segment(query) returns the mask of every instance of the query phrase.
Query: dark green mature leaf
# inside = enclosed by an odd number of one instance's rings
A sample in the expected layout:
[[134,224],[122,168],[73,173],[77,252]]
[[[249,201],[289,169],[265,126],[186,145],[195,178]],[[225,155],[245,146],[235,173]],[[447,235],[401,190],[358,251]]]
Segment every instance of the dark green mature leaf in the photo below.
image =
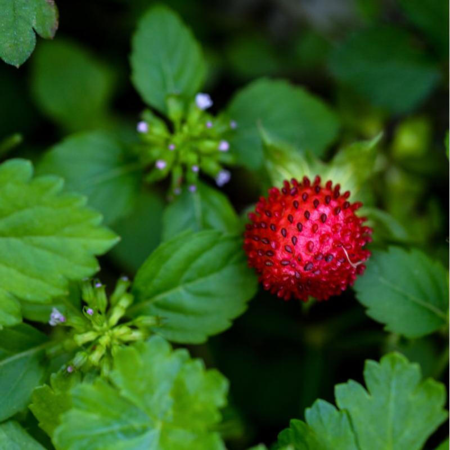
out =
[[174,201],[164,212],[163,225],[163,240],[167,240],[186,230],[197,231],[208,229],[214,229],[225,232],[232,233],[239,232],[240,222],[238,217],[227,197],[219,191],[210,187],[202,183],[198,183],[197,191],[193,193],[186,190],[178,197]]
[[273,141],[285,141],[302,152],[309,150],[317,155],[322,155],[327,146],[336,138],[339,126],[337,117],[326,104],[302,88],[294,86],[283,80],[260,79],[252,83],[236,94],[228,108],[228,115],[237,122],[237,129],[231,141],[231,147],[236,153],[240,162],[251,169],[259,169],[263,163],[263,147],[259,133],[258,126],[262,126]]
[[364,276],[360,277],[355,284],[358,300],[368,308],[367,314],[374,319],[385,324],[387,330],[398,333],[410,338],[420,337],[433,332],[446,325],[448,321],[448,275],[440,263],[432,261],[422,252],[417,250],[407,251],[400,248],[392,247],[387,251],[375,251],[368,263],[367,269]]
[[387,27],[381,27],[362,31],[354,34],[331,54],[330,63],[330,68],[337,81],[349,86],[376,106],[382,107],[394,113],[405,113],[415,108],[427,97],[437,84],[440,76],[436,66],[429,62],[421,51],[412,45],[410,36],[404,30]]
[[421,449],[427,439],[447,417],[447,412],[443,409],[446,402],[445,386],[431,379],[421,381],[420,367],[416,364],[412,364],[404,357],[393,352],[383,357],[379,363],[372,361],[367,361],[365,367],[364,374],[367,390],[358,383],[351,381],[336,387],[336,400],[339,407],[346,410],[350,417],[353,429],[357,436],[359,446],[365,450],[377,450],[384,448],[417,450]]
[[17,299],[39,303],[49,303],[52,298],[66,294],[69,280],[79,280],[98,271],[98,264],[94,255],[105,253],[117,240],[112,232],[100,226],[101,215],[85,207],[85,199],[79,196],[62,192],[63,182],[60,178],[50,176],[33,178],[32,164],[24,160],[10,160],[0,165],[0,266],[0,325],[13,325],[20,322],[20,308]]
[[44,350],[47,345],[47,340],[46,336],[27,324],[21,324],[14,327],[6,328],[0,331],[0,421],[7,419],[25,408],[29,403],[33,389],[42,382],[45,373],[44,360]]
[[147,260],[137,274],[134,282],[133,289],[137,304],[129,310],[131,316],[148,315],[155,315],[163,318],[163,325],[155,331],[172,341],[183,343],[202,343],[210,336],[223,331],[231,326],[231,321],[245,311],[247,303],[256,292],[256,276],[247,268],[246,258],[242,248],[242,240],[238,237],[227,235],[217,231],[208,230],[195,233],[185,233],[161,245]]
[[219,434],[211,429],[221,420],[219,409],[226,403],[227,381],[220,373],[214,370],[205,371],[202,361],[190,359],[187,351],[183,349],[173,351],[168,343],[160,337],[155,336],[146,342],[140,342],[131,347],[120,349],[115,357],[114,369],[111,375],[113,387],[100,378],[92,385],[82,384],[73,389],[73,408],[62,416],[62,423],[56,430],[54,440],[58,448],[70,450],[104,450],[109,449],[134,450],[142,448],[157,450],[224,450],[225,446],[221,440]]
[[50,43],[45,43],[39,47],[32,61],[32,92],[37,105],[46,115],[69,131],[77,131],[97,128],[102,125],[106,119],[108,105],[111,99],[113,84],[113,74],[112,69],[104,64],[95,56],[85,49],[74,42],[59,39]]
[[429,0],[426,2],[419,0],[400,0],[399,2],[409,20],[424,32],[429,39],[441,53],[444,58],[448,58],[449,41],[448,37],[449,33],[449,6],[448,2],[439,0]]
[[336,386],[336,400],[340,410],[325,401],[319,400],[306,412],[306,423],[299,420],[292,420],[289,428],[280,433],[276,449],[287,448],[294,450],[375,450],[383,449],[402,450],[419,450],[431,434],[447,418],[447,413],[444,409],[446,394],[444,385],[430,379],[421,382],[421,373],[418,365],[409,363],[406,358],[396,353],[392,353],[383,357],[380,362],[366,361],[364,373],[367,390],[361,385],[351,380],[347,383]]
[[144,191],[139,193],[135,201],[133,209],[127,216],[115,222],[113,227],[115,232],[120,236],[121,240],[110,252],[110,256],[129,272],[133,273],[137,272],[148,256],[161,242],[162,228],[162,220],[164,208],[164,203],[163,199],[153,192]]
[[140,164],[134,160],[130,160],[123,146],[110,133],[97,131],[78,134],[71,136],[55,146],[44,156],[37,168],[38,174],[54,174],[65,178],[67,188],[86,195],[89,200],[89,205],[100,211],[103,215],[107,224],[113,223],[119,218],[125,216],[131,209],[138,192],[141,179]]
[[80,382],[80,373],[75,373],[60,372],[51,375],[50,386],[46,384],[38,387],[33,391],[32,398],[32,402],[29,407],[39,422],[39,426],[51,437],[52,437],[56,428],[60,423],[60,416],[65,412],[69,410],[71,406],[71,401],[70,390]]
[[22,428],[20,424],[15,421],[9,421],[0,425],[0,449],[5,450],[46,450],[43,446],[35,440]]
[[132,71],[132,80],[136,88],[144,100],[151,106],[162,112],[166,112],[166,100],[169,95],[180,95],[184,97],[192,97],[200,88],[204,80],[206,69],[205,63],[201,49],[191,32],[182,22],[177,14],[165,6],[159,5],[150,9],[140,21],[133,38],[131,59]]
[[35,48],[36,40],[35,32],[45,39],[50,39],[54,37],[58,24],[58,12],[55,4],[53,0],[0,0],[0,56],[6,63],[14,65],[18,67],[27,60]]

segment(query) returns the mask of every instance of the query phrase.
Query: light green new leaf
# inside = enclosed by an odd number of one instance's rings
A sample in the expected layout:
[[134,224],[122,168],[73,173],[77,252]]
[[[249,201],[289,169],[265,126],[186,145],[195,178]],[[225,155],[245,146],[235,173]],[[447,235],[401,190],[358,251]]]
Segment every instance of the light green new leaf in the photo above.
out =
[[115,357],[114,369],[111,375],[113,387],[99,378],[93,385],[81,384],[73,390],[73,408],[63,415],[61,425],[56,429],[54,440],[58,449],[77,450],[131,450],[142,449],[163,450],[226,450],[219,434],[211,429],[222,419],[218,409],[226,404],[227,380],[215,370],[205,370],[202,361],[190,359],[187,351],[183,349],[173,351],[168,343],[160,337],[155,336],[149,340],[118,351]]
[[433,261],[419,250],[413,250],[409,252],[400,248],[390,247],[388,251],[375,251],[367,264],[367,269],[364,275],[358,279],[355,285],[358,300],[368,308],[367,314],[374,319],[386,325],[387,330],[404,335],[409,338],[417,338],[433,332],[446,325],[448,318],[448,301],[449,297],[448,282],[448,274],[440,263]]
[[46,384],[37,387],[32,394],[32,402],[29,407],[39,422],[39,425],[51,438],[60,421],[60,416],[65,412],[69,410],[71,406],[71,401],[70,390],[80,382],[80,372],[69,374],[63,371],[52,374],[50,381],[50,386]]
[[407,359],[399,354],[393,353],[383,357],[379,363],[372,361],[367,361],[365,366],[364,375],[367,389],[352,380],[336,387],[336,399],[338,406],[348,412],[360,448],[366,450],[390,449],[395,450],[420,450],[428,438],[447,417],[447,412],[443,409],[446,401],[446,394],[444,385],[431,379],[421,381],[421,374],[419,365],[409,363]]
[[17,299],[38,303],[49,303],[52,298],[66,294],[69,280],[79,280],[94,273],[99,269],[95,256],[106,252],[117,240],[113,233],[100,226],[101,215],[85,207],[86,198],[62,192],[63,182],[60,178],[50,176],[34,177],[31,163],[24,160],[10,160],[0,165],[0,258],[0,325],[13,325],[20,322],[20,309]]
[[421,373],[418,365],[409,363],[405,357],[395,352],[383,357],[379,363],[367,360],[364,373],[367,389],[354,381],[336,386],[336,400],[340,410],[322,400],[316,401],[312,407],[306,410],[306,423],[299,420],[292,420],[289,428],[280,433],[275,449],[280,450],[285,447],[291,450],[378,450],[382,449],[397,450],[419,450],[427,439],[447,417],[447,412],[443,409],[446,399],[445,385],[430,379],[421,382]]
[[289,428],[280,433],[276,450],[281,449],[292,444],[292,450],[359,450],[351,427],[349,418],[345,412],[337,410],[334,406],[322,400],[317,400],[312,407],[306,410],[306,423],[299,420],[291,420]]
[[411,38],[405,30],[388,27],[379,27],[358,32],[351,36],[331,54],[330,63],[330,70],[338,81],[350,87],[374,105],[388,110],[393,113],[405,113],[417,107],[431,92],[436,86],[440,77],[438,69],[435,65],[428,61],[425,54],[411,44]]
[[6,63],[14,65],[18,67],[27,60],[35,48],[36,40],[35,32],[45,39],[50,39],[54,37],[58,24],[58,12],[55,4],[53,0],[0,0],[0,56]]
[[45,450],[45,448],[28,434],[22,427],[20,424],[15,421],[9,421],[0,425],[0,450]]
[[68,137],[45,154],[37,168],[38,174],[54,174],[64,178],[68,189],[81,193],[88,197],[88,204],[102,213],[107,224],[111,224],[119,218],[125,216],[132,208],[135,198],[138,194],[141,178],[139,162],[130,159],[122,145],[109,133],[97,131],[78,134]]
[[237,215],[227,197],[219,191],[208,186],[202,183],[198,183],[196,192],[193,193],[186,190],[165,210],[163,220],[163,240],[167,240],[186,230],[197,231],[208,229],[214,229],[225,232],[232,233],[236,233],[239,231],[240,223]]
[[231,321],[245,311],[247,302],[255,295],[257,281],[252,271],[248,269],[241,238],[210,230],[194,233],[184,233],[161,245],[147,260],[137,274],[134,282],[133,289],[137,304],[129,309],[129,313],[135,317],[141,315],[155,315],[163,318],[163,325],[155,331],[172,341],[182,343],[202,343],[210,336],[223,331],[231,326]]
[[34,99],[43,113],[70,132],[93,129],[103,125],[106,120],[107,112],[113,89],[113,72],[111,68],[105,65],[94,55],[74,42],[58,39],[53,42],[45,43],[39,46],[32,60],[32,76],[31,80]]
[[24,324],[20,324],[14,327],[8,327],[0,331],[0,422],[25,409],[29,402],[33,390],[37,385],[41,383],[45,374],[44,359],[44,350],[47,344],[47,337],[29,325]]
[[380,139],[381,135],[369,141],[356,142],[339,150],[335,157],[329,163],[324,163],[313,155],[309,153],[301,154],[293,147],[285,143],[272,140],[266,130],[261,127],[261,136],[263,141],[264,155],[264,162],[272,186],[282,186],[283,181],[295,178],[300,179],[307,175],[311,180],[317,175],[321,176],[323,181],[332,180],[334,184],[340,184],[343,191],[350,190],[353,201],[360,196],[360,192],[368,180],[373,174],[373,168],[377,153],[377,145]]
[[144,100],[151,106],[164,113],[166,112],[166,100],[169,95],[178,95],[188,98],[193,96],[201,88],[206,72],[206,67],[201,48],[190,31],[182,22],[177,14],[165,6],[159,5],[151,8],[141,20],[133,37],[131,58],[132,74],[132,80],[136,88]]
[[251,169],[259,169],[263,163],[263,148],[258,127],[263,127],[272,140],[286,142],[301,152],[310,151],[319,156],[323,154],[327,146],[336,138],[339,126],[337,117],[331,109],[319,99],[300,87],[294,86],[283,80],[260,79],[252,83],[237,93],[228,107],[228,115],[238,123],[234,135],[230,141],[231,147],[236,153],[240,163],[245,165]]

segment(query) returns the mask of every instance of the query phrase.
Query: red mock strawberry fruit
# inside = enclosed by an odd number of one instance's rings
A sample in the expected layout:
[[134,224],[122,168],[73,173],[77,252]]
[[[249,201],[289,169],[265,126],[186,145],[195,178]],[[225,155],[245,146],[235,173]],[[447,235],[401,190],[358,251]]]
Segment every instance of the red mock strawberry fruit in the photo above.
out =
[[370,252],[364,249],[365,244],[371,241],[372,229],[362,224],[367,220],[354,214],[363,204],[348,202],[349,192],[341,194],[339,184],[333,187],[331,180],[322,187],[320,177],[317,176],[312,184],[306,176],[301,183],[293,178],[291,182],[285,181],[282,189],[270,188],[268,198],[261,197],[254,213],[248,214],[251,221],[246,227],[244,247],[248,257],[249,266],[255,268],[265,289],[288,301],[292,297],[305,301],[311,296],[319,300],[325,300],[334,295],[338,295],[355,281],[357,274],[362,274],[366,268],[362,263],[368,259]]

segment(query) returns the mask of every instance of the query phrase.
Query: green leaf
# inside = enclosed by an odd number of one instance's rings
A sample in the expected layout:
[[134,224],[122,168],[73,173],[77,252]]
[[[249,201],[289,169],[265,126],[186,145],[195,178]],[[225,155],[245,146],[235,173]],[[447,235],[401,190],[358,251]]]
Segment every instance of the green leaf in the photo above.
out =
[[362,216],[369,218],[368,225],[377,231],[374,235],[374,242],[388,242],[392,243],[399,242],[411,242],[413,240],[406,228],[396,219],[393,216],[386,212],[377,208],[364,206],[359,212]]
[[15,421],[9,421],[0,425],[0,449],[5,450],[45,450],[45,448],[28,434],[22,427],[20,424]]
[[105,450],[109,449],[132,450],[148,448],[155,450],[226,450],[218,433],[211,430],[222,419],[218,409],[224,406],[226,401],[227,381],[221,374],[214,370],[205,371],[203,363],[199,360],[191,360],[186,350],[181,349],[173,351],[168,343],[160,337],[156,336],[145,342],[140,342],[131,347],[120,349],[115,357],[114,369],[111,376],[113,387],[100,378],[92,385],[82,384],[73,389],[73,408],[62,416],[62,423],[56,430],[54,440],[57,447],[69,450]]
[[237,128],[230,142],[232,149],[236,152],[239,162],[251,169],[259,169],[263,163],[263,149],[261,139],[259,135],[258,126],[262,126],[273,141],[282,141],[291,145],[301,152],[310,151],[319,156],[323,154],[327,146],[336,138],[339,126],[337,117],[325,103],[302,88],[294,86],[283,80],[260,79],[252,83],[237,93],[228,107],[228,115],[237,122]]
[[39,47],[32,61],[31,87],[35,102],[45,115],[69,131],[77,131],[97,128],[105,123],[108,114],[107,109],[109,105],[113,91],[114,74],[111,68],[102,63],[99,58],[74,42],[59,39],[53,42],[45,43]]
[[33,178],[32,164],[24,160],[10,160],[0,165],[0,266],[0,325],[13,325],[20,321],[20,309],[17,299],[38,303],[49,303],[52,298],[66,294],[69,280],[78,280],[91,275],[99,269],[95,255],[105,253],[117,240],[113,233],[100,226],[101,215],[85,207],[85,199],[79,196],[62,192],[63,183],[61,179],[49,176]]
[[56,428],[60,423],[60,418],[62,414],[70,409],[71,405],[71,401],[70,390],[80,382],[80,373],[75,373],[69,374],[66,372],[59,372],[51,375],[50,386],[46,384],[38,387],[33,391],[32,398],[32,403],[28,406],[39,422],[39,426],[51,437],[52,437]]
[[54,37],[58,24],[58,12],[55,4],[53,0],[0,0],[0,11],[2,11],[0,18],[0,57],[7,63],[18,67],[27,60],[35,48],[36,40],[35,32],[45,39],[50,39]]
[[448,450],[449,448],[449,439],[446,439],[445,441],[436,448],[436,450]]
[[348,412],[359,446],[365,450],[378,450],[383,448],[416,450],[420,450],[428,438],[433,432],[447,417],[447,412],[443,409],[446,401],[446,394],[444,385],[430,379],[421,382],[421,373],[418,365],[409,363],[406,358],[393,352],[383,357],[379,363],[372,361],[367,361],[365,366],[364,375],[367,389],[352,380],[336,387],[336,399],[338,406]]
[[358,300],[368,308],[367,313],[370,317],[386,325],[387,330],[412,338],[420,337],[433,332],[446,325],[448,318],[448,275],[440,263],[432,261],[422,252],[417,250],[407,251],[400,248],[390,247],[388,251],[375,251],[367,264],[367,269],[364,275],[358,279],[355,285]]
[[68,137],[45,154],[37,168],[38,174],[54,174],[64,178],[68,189],[75,191],[87,196],[89,200],[89,205],[98,210],[103,214],[106,223],[110,224],[129,213],[137,196],[141,179],[140,164],[136,161],[129,158],[125,149],[110,133],[97,131],[78,134]]
[[184,233],[161,245],[147,260],[137,274],[132,288],[137,302],[128,312],[135,317],[141,315],[155,315],[163,318],[163,325],[156,331],[169,340],[181,343],[202,343],[210,336],[221,332],[231,326],[231,321],[245,311],[247,302],[252,298],[256,290],[256,276],[247,268],[246,258],[242,248],[242,239],[216,231],[209,230],[196,233]]
[[117,246],[112,249],[110,256],[129,272],[133,273],[137,272],[148,256],[161,242],[162,228],[162,219],[164,208],[164,202],[157,194],[150,191],[144,191],[138,194],[135,200],[133,209],[129,215],[115,222],[113,227],[115,232],[119,235],[121,239]]
[[278,439],[277,450],[292,444],[294,450],[358,450],[358,449],[349,418],[346,413],[338,410],[332,405],[322,400],[317,400],[312,407],[306,410],[306,423],[299,420],[291,420],[289,428],[280,433]]
[[214,229],[225,232],[232,233],[237,233],[240,228],[240,222],[238,217],[227,197],[219,191],[202,183],[198,183],[196,192],[192,193],[186,190],[178,197],[176,198],[170,206],[165,209],[163,220],[163,240],[167,240],[186,230],[199,231],[207,229]]
[[329,62],[331,72],[338,81],[352,88],[359,94],[374,105],[388,110],[393,113],[399,114],[408,112],[414,109],[427,97],[436,86],[440,77],[437,67],[428,61],[424,53],[412,45],[410,36],[404,30],[388,27],[377,27],[355,33],[334,50]]
[[439,0],[428,0],[426,3],[420,0],[400,0],[399,2],[408,19],[422,31],[436,47],[444,58],[448,58],[449,43],[448,34],[449,25],[448,21],[449,13],[449,6],[448,2]]
[[45,374],[44,357],[44,349],[48,345],[46,336],[27,324],[21,324],[14,327],[6,328],[0,331],[0,421],[5,420],[26,408],[30,400],[32,391],[37,385],[41,383]]
[[145,102],[163,113],[167,111],[166,99],[170,95],[178,95],[188,98],[193,96],[201,87],[205,77],[206,67],[201,48],[195,39],[192,33],[182,22],[177,14],[165,6],[159,5],[150,9],[140,21],[137,29],[133,37],[131,58],[132,74],[132,81]]
[[421,373],[418,365],[409,363],[406,358],[396,353],[392,353],[383,357],[380,362],[366,361],[364,376],[367,388],[352,380],[345,384],[337,385],[335,390],[336,400],[340,410],[322,400],[316,401],[312,407],[306,410],[306,423],[299,420],[292,420],[289,428],[280,433],[275,449],[280,450],[285,447],[291,450],[377,450],[381,449],[404,450],[419,450],[427,439],[447,417],[447,412],[443,409],[446,401],[445,385],[430,379],[421,382]]
[[264,150],[264,163],[272,186],[281,186],[284,180],[295,178],[300,179],[304,176],[314,179],[316,175],[320,175],[323,181],[332,180],[335,184],[339,183],[344,191],[350,190],[353,199],[360,197],[362,190],[373,173],[373,168],[377,154],[377,145],[380,139],[381,135],[369,141],[356,142],[339,150],[333,159],[329,163],[324,163],[313,155],[308,153],[300,154],[289,144],[272,140],[265,129],[261,128]]

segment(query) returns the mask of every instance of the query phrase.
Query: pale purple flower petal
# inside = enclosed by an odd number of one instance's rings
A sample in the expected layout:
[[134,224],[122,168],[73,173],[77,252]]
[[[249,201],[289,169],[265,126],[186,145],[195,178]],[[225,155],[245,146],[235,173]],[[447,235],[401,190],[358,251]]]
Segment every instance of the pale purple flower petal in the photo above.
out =
[[225,170],[221,170],[216,177],[215,181],[218,186],[221,187],[228,183],[229,182],[231,177],[231,173],[229,171]]
[[91,308],[87,308],[86,311],[87,314],[91,316],[94,314],[94,310]]
[[195,192],[197,190],[197,186],[195,185],[190,185],[189,187],[189,191],[191,192]]
[[144,121],[139,121],[137,125],[137,131],[140,133],[147,133],[149,128],[148,129],[148,124]]
[[209,108],[213,105],[213,103],[209,94],[203,93],[198,93],[195,98],[195,101],[198,108],[202,110],[205,110]]
[[51,313],[50,315],[49,324],[52,326],[56,326],[61,323],[64,323],[66,320],[65,316],[56,308],[53,308]]
[[196,173],[199,172],[199,166],[197,165],[193,165],[191,168],[192,171]]
[[230,124],[230,128],[232,129],[236,129],[237,127],[237,122],[233,120],[231,120],[229,126]]
[[166,161],[162,160],[157,160],[155,165],[157,169],[162,170],[167,166],[167,165]]
[[176,147],[175,144],[169,144],[168,147],[169,150],[171,151],[175,150]]
[[206,125],[206,128],[211,128],[213,127],[213,123],[211,121],[207,121],[205,125]]
[[230,147],[228,142],[224,140],[220,141],[220,142],[218,147],[219,151],[225,152],[229,150],[229,146]]

